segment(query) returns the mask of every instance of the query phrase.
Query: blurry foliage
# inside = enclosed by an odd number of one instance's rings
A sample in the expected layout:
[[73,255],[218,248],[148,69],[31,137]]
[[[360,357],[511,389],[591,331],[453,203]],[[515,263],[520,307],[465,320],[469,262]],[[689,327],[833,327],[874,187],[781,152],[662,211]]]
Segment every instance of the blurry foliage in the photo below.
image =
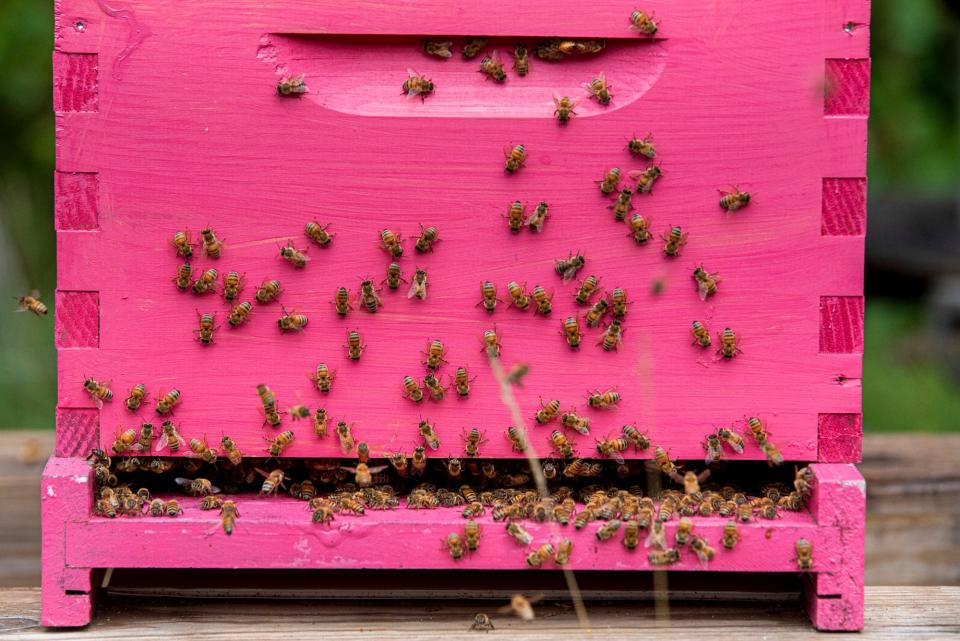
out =
[[[949,0],[874,0],[871,33],[873,69],[869,161],[871,196],[895,191],[955,196],[960,179],[960,100],[960,42],[957,9]],[[52,226],[54,130],[51,103],[52,2],[32,0],[3,0],[0,4],[0,140],[5,141],[0,160],[0,268],[3,305],[13,306],[11,298],[38,287],[52,311],[55,286],[54,234]],[[865,424],[870,429],[960,429],[958,394],[929,354],[909,359],[890,347],[923,340],[924,317],[921,305],[880,301],[868,303],[864,395]],[[53,345],[53,313],[47,319],[4,311],[0,306],[0,428],[23,427],[51,428],[54,422],[56,363]]]

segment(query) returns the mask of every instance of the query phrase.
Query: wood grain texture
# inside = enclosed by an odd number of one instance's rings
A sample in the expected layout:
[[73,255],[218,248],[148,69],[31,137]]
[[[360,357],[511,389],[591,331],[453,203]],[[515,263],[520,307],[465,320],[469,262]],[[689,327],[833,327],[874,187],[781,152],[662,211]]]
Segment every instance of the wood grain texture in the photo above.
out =
[[99,348],[100,313],[98,292],[84,291],[69,291],[61,289],[57,291],[56,302],[55,342],[58,349],[87,348]]
[[823,183],[821,235],[861,235],[865,232],[866,216],[866,178],[824,178]]
[[[142,381],[153,394],[177,386],[185,399],[176,416],[186,436],[231,434],[247,453],[262,451],[264,435],[253,386],[267,382],[285,405],[323,403],[334,417],[349,420],[375,453],[414,447],[421,415],[437,422],[444,456],[461,451],[460,431],[477,425],[488,433],[483,455],[514,456],[502,434],[509,420],[480,351],[479,334],[496,322],[506,363],[530,362],[534,368],[519,398],[524,415],[531,418],[541,396],[581,406],[589,388],[617,387],[625,399],[617,411],[593,416],[597,437],[635,421],[677,458],[702,458],[702,438],[715,427],[754,413],[768,421],[773,438],[790,460],[816,460],[819,413],[859,413],[860,387],[835,384],[838,375],[859,380],[859,357],[838,360],[820,353],[819,303],[822,296],[859,296],[862,291],[862,237],[823,237],[820,207],[824,176],[862,177],[865,137],[860,117],[828,123],[817,90],[835,45],[815,37],[800,52],[790,44],[800,24],[815,32],[836,17],[836,4],[750,3],[651,3],[664,26],[655,43],[633,44],[621,3],[595,3],[588,15],[497,2],[451,14],[433,0],[412,5],[388,2],[366,11],[333,3],[243,6],[225,16],[215,1],[160,7],[147,1],[117,5],[66,0],[58,6],[58,48],[81,51],[86,35],[98,38],[100,100],[109,111],[58,114],[58,169],[100,172],[100,232],[58,234],[60,287],[100,291],[101,349],[60,353],[60,407],[94,407],[79,386],[84,374],[112,380],[117,394]],[[226,242],[223,259],[194,261],[194,268],[246,273],[246,297],[262,278],[279,277],[286,290],[282,302],[311,316],[304,335],[282,337],[276,329],[277,305],[255,308],[250,325],[230,332],[224,326],[209,349],[191,340],[198,310],[226,315],[223,300],[180,295],[170,282],[178,264],[167,241],[176,228],[198,229],[209,223]],[[548,67],[535,59],[528,86],[545,90],[537,103],[526,103],[524,80],[512,76],[505,87],[492,86],[462,61],[428,62],[414,45],[421,34],[476,34],[512,37],[556,34],[618,38],[614,47],[591,61]],[[637,248],[613,221],[594,183],[610,165],[639,169],[623,148],[626,136],[654,132],[665,174],[651,196],[636,199],[657,234],[675,223],[691,233],[681,258],[668,262],[656,242]],[[602,353],[590,331],[580,353],[569,353],[558,333],[562,317],[575,312],[571,289],[550,273],[553,259],[579,249],[605,287],[622,286],[633,300],[620,353]],[[432,255],[414,256],[408,239],[402,268],[424,267],[430,276],[430,297],[420,303],[386,292],[383,312],[337,319],[328,302],[339,284],[355,289],[364,274],[379,280],[388,261],[376,245],[377,229],[387,227],[411,237],[421,223],[438,225],[443,240]],[[420,373],[419,354],[431,337],[445,340],[451,368],[465,364],[478,376],[469,399],[416,407],[400,398],[401,377]],[[556,291],[556,310],[549,320],[501,308],[491,317],[475,307],[482,279],[539,283]],[[607,72],[617,109],[584,105],[584,118],[560,129],[550,114],[548,89],[577,86],[599,70]],[[306,244],[301,227],[312,218],[331,223],[337,238],[328,250],[312,250],[309,268],[297,273],[277,258],[277,243]],[[704,320],[714,333],[730,325],[741,337],[744,353],[731,363],[717,362],[690,346],[689,322]],[[552,215],[543,234],[510,236],[501,217],[513,199],[550,202]],[[407,66],[430,68],[438,93],[422,103],[399,96]],[[506,110],[475,118],[468,103],[457,116],[442,91],[458,84],[482,102],[502,100]],[[718,188],[735,183],[756,195],[748,209],[729,217],[717,206]],[[710,304],[698,301],[689,272],[700,261],[724,280]],[[279,100],[272,88],[284,70],[306,73],[310,94],[303,99]],[[339,456],[334,442],[314,440],[301,423],[289,456]],[[522,141],[531,152],[527,167],[512,177],[502,171],[502,146]],[[330,398],[320,398],[305,376],[321,361],[339,370]],[[103,408],[101,442],[106,443],[118,425],[135,421],[117,401]],[[347,363],[342,346],[347,328],[359,328],[369,348],[359,363]],[[381,68],[395,86],[394,102],[350,76],[368,77]],[[664,68],[634,82],[648,50]],[[844,49],[867,53],[864,30]],[[547,453],[547,429],[531,436],[539,452]],[[91,30],[77,32],[75,17],[87,15]],[[578,437],[577,449],[591,453],[594,439]],[[666,283],[662,296],[650,294],[654,280]],[[369,43],[378,34],[396,37],[381,46]],[[763,458],[752,443],[742,458]],[[636,69],[621,56],[639,56]]]
[[843,60],[839,59],[827,59],[826,64],[826,85],[824,109],[825,113],[830,116],[853,115],[866,115],[869,110],[869,96],[870,60],[866,59]]
[[98,79],[98,58],[96,54],[85,54],[54,52],[53,60],[55,81],[54,85],[53,102],[54,110],[58,112],[96,112],[99,104]]
[[[463,638],[476,612],[490,612],[496,629],[483,637],[535,641],[584,638],[573,612],[564,601],[538,604],[536,621],[528,623],[495,613],[501,601],[434,601],[387,602],[364,599],[336,601],[216,600],[141,599],[133,609],[128,597],[104,598],[97,620],[87,629],[58,631],[57,638],[66,641],[77,639],[201,639],[216,637],[264,640],[323,637],[343,639],[436,639]],[[811,630],[800,609],[781,603],[728,603],[703,600],[671,601],[668,619],[656,617],[653,607],[645,602],[634,604],[587,603],[593,633],[610,639],[636,638],[640,627],[644,639],[664,641],[708,635],[719,641],[777,637],[800,641],[837,637]],[[960,635],[960,587],[885,587],[873,586],[866,590],[865,629],[856,638],[861,641],[940,640]],[[0,592],[0,625],[7,635],[26,641],[50,637],[39,625],[39,589],[6,589]]]
[[63,172],[55,172],[55,225],[57,230],[92,230],[98,228],[98,195],[99,188],[98,174],[90,172],[86,173],[80,172],[69,173]]

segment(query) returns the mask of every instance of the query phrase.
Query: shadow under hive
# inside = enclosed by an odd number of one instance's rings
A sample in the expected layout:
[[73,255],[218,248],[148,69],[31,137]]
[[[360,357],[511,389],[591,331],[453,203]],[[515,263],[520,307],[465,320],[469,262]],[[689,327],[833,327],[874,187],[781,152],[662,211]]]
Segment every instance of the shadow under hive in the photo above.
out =
[[[530,366],[521,386],[512,387],[531,447],[563,469],[562,435],[576,457],[607,459],[603,484],[617,483],[616,458],[632,461],[631,478],[643,479],[658,446],[685,471],[703,471],[707,437],[725,426],[744,437],[742,453],[724,444],[716,468],[737,476],[738,464],[781,455],[785,466],[810,463],[812,489],[801,511],[743,523],[735,550],[721,549],[724,517],[694,516],[694,531],[718,550],[707,565],[686,549],[671,570],[796,572],[798,538],[814,546],[805,597],[815,625],[828,630],[862,627],[863,481],[850,464],[859,460],[863,234],[868,31],[866,10],[831,2],[812,10],[777,1],[732,14],[699,1],[653,8],[661,28],[653,38],[633,32],[623,7],[601,2],[586,15],[539,5],[489,4],[482,13],[450,17],[432,2],[388,3],[365,13],[337,6],[179,7],[160,13],[139,2],[118,10],[72,0],[58,5],[54,69],[58,136],[57,179],[58,287],[56,312],[59,377],[57,450],[44,475],[44,624],[83,625],[90,619],[91,571],[102,567],[522,569],[526,555],[544,543],[572,539],[571,569],[650,570],[649,555],[596,539],[594,526],[580,530],[524,521],[534,544],[521,550],[486,509],[481,548],[455,561],[439,538],[463,528],[462,506],[432,510],[383,510],[318,526],[300,501],[232,488],[241,515],[232,537],[220,531],[216,513],[197,510],[197,499],[178,495],[183,513],[175,519],[107,518],[93,514],[96,483],[84,456],[95,446],[109,451],[123,430],[171,419],[184,439],[203,438],[214,448],[226,434],[247,457],[268,457],[271,440],[290,429],[294,440],[260,469],[356,466],[358,457],[334,433],[340,421],[368,448],[374,467],[423,445],[431,461],[464,456],[464,435],[474,427],[484,436],[477,455],[519,475],[523,456],[505,435],[514,421],[484,348],[484,333],[495,330],[501,367]],[[526,77],[511,69],[510,51],[519,41],[533,47],[563,33],[574,43],[604,38],[604,50],[548,62],[533,54]],[[441,402],[404,399],[404,376],[422,381],[434,340],[444,344],[437,380],[449,388]],[[618,343],[610,313],[593,329],[586,324],[588,310],[619,287],[629,300]],[[648,193],[635,193],[623,222],[614,219],[616,195],[652,165],[663,172]],[[510,231],[508,211],[517,200],[531,213],[541,201],[550,206],[541,231]],[[533,418],[553,400],[589,419],[589,433]],[[652,446],[602,454],[596,440],[618,438],[624,425],[636,425]],[[187,292],[172,283],[184,261],[169,241],[179,229],[195,243]],[[510,306],[509,282],[551,299],[549,315]],[[326,436],[288,414],[294,405],[325,408],[330,419]],[[268,384],[282,412],[277,430],[266,423],[256,384]],[[446,34],[456,43],[452,59],[426,57],[420,43]],[[471,33],[491,36],[484,53],[464,61],[459,46]],[[496,83],[477,71],[486,54],[505,62],[506,82]],[[627,140],[650,132],[657,151],[653,159],[629,153]],[[83,387],[86,378],[109,383],[115,397],[101,406]],[[433,81],[430,95],[404,96],[401,87],[415,73]],[[303,230],[314,219],[335,236],[326,248],[310,242]],[[375,314],[356,298],[364,278],[381,290]],[[321,362],[336,374],[329,392],[321,393],[309,377]],[[257,287],[276,278],[283,288],[277,302],[254,302]],[[602,289],[583,306],[574,299],[581,280],[593,275]],[[573,279],[560,278],[555,263],[576,254],[586,259]],[[186,443],[177,452],[121,450],[115,458],[186,457]],[[237,300],[223,300],[223,277],[235,270],[244,281]],[[613,409],[591,408],[587,395],[594,390],[620,394]],[[583,87],[602,74],[613,97],[606,106]],[[181,395],[171,417],[157,416],[153,406],[174,388]],[[569,316],[582,326],[581,346],[571,350],[561,328]],[[649,223],[650,240],[637,244],[627,223],[636,213]],[[149,391],[142,408],[131,414],[123,400],[139,382]],[[719,201],[737,188],[752,194],[749,204],[734,212]],[[306,93],[278,96],[277,84],[303,73]],[[717,292],[698,296],[697,265],[718,279]],[[193,294],[192,281],[216,268],[215,293]],[[554,97],[578,101],[569,123],[558,124]],[[277,321],[287,312],[309,319],[302,331],[281,331]],[[224,243],[218,259],[201,250],[204,227]],[[794,478],[754,464],[755,485]],[[403,256],[391,256],[382,245],[384,228],[401,237]],[[458,366],[466,368],[471,390],[462,398],[450,384]],[[431,251],[416,252],[415,241],[429,225],[439,230]],[[280,255],[290,242],[310,259],[301,270]],[[250,300],[249,322],[229,327],[229,310]],[[352,309],[340,317],[333,302],[338,287],[349,288]],[[396,291],[380,284],[395,261],[406,281]],[[426,298],[406,295],[417,269],[426,273]],[[523,144],[524,166],[505,172],[505,153]],[[746,417],[758,417],[768,433],[766,451],[753,436]],[[201,314],[214,315],[211,344],[197,340]],[[216,469],[177,470],[187,478],[228,474],[222,458]],[[480,304],[486,280],[501,300],[490,313]],[[691,322],[705,326],[711,347],[695,345]],[[621,173],[609,195],[598,188],[614,166]],[[168,478],[153,491],[168,500],[178,488]],[[436,449],[417,429],[423,420],[435,427]],[[360,359],[349,356],[350,331],[359,333]],[[654,472],[655,481],[682,495],[684,487]],[[732,359],[718,355],[728,327]],[[674,226],[683,242],[667,242]]]

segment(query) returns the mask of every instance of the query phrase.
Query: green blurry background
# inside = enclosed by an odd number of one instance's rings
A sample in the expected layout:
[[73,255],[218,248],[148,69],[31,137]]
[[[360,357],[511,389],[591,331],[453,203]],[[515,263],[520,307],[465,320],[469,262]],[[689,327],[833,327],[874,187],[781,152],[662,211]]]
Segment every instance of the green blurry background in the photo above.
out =
[[[873,80],[869,150],[869,205],[866,342],[863,393],[865,430],[872,431],[913,430],[942,431],[960,429],[960,286],[952,285],[949,274],[960,274],[960,127],[960,44],[957,5],[946,0],[874,0],[872,23]],[[13,314],[13,297],[38,287],[52,309],[55,286],[55,242],[52,221],[52,184],[54,140],[51,94],[52,2],[40,0],[0,0],[0,294],[7,303],[0,304],[0,428],[53,428],[56,372],[52,314],[43,320],[29,314]]]

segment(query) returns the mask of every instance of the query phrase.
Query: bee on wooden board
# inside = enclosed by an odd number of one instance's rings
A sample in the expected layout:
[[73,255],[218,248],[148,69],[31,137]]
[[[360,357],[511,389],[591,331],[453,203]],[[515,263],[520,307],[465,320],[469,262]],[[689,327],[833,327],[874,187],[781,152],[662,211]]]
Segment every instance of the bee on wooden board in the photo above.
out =
[[715,555],[715,550],[707,541],[703,536],[693,536],[690,544],[692,549],[703,567],[706,567],[707,563],[713,559]]
[[524,452],[527,448],[527,443],[524,435],[518,427],[511,426],[507,428],[506,433],[507,439],[511,442],[512,450],[516,452]]
[[628,141],[627,148],[633,156],[640,156],[653,160],[656,156],[656,149],[652,141],[652,135],[648,133],[647,136],[641,139],[634,134]]
[[135,385],[130,391],[125,403],[128,410],[132,412],[139,410],[147,395],[147,391],[144,384],[140,383]]
[[463,541],[459,534],[455,533],[449,533],[445,539],[443,540],[444,544],[452,559],[457,560],[462,558],[464,554],[464,548]]
[[594,328],[598,327],[603,318],[609,309],[609,305],[606,300],[607,299],[602,298],[597,300],[597,301],[585,315],[585,322],[587,327]]
[[222,505],[220,507],[220,513],[221,525],[224,531],[227,535],[231,535],[234,531],[236,520],[240,515],[235,502],[228,499],[223,501]]
[[380,231],[379,239],[380,241],[380,247],[394,258],[398,259],[403,256],[402,238],[399,234],[395,234],[391,229],[384,229]]
[[560,333],[564,338],[571,349],[576,349],[580,346],[582,338],[582,331],[580,325],[579,314],[576,316],[570,316],[562,321]]
[[767,432],[766,427],[759,417],[748,417],[746,420],[748,426],[753,437],[756,441],[761,446],[767,442],[769,436]]
[[122,430],[122,428],[118,428],[117,434],[111,447],[111,451],[116,455],[121,455],[130,450],[134,451],[139,450],[139,445],[137,442],[138,433],[135,429]]
[[663,250],[666,256],[672,258],[678,256],[682,247],[687,241],[688,233],[682,231],[682,228],[678,226],[671,226],[661,237],[665,244]]
[[165,420],[161,426],[161,435],[154,449],[157,452],[161,452],[165,446],[171,453],[175,453],[180,450],[181,446],[185,445],[185,441],[171,421]]
[[555,553],[555,547],[550,543],[545,543],[527,555],[526,562],[530,567],[540,567],[549,560],[552,559]]
[[445,395],[446,389],[436,377],[433,373],[429,373],[423,378],[424,387],[428,390],[431,400],[438,401],[442,401]]
[[283,332],[300,332],[304,330],[307,325],[309,320],[307,316],[299,313],[295,309],[289,312],[282,306],[282,314],[277,322],[279,329]]
[[213,259],[217,259],[221,256],[223,245],[222,241],[218,239],[216,235],[212,229],[208,227],[201,230],[201,234],[204,254]]
[[722,442],[716,433],[707,435],[707,436],[703,445],[706,455],[704,462],[708,465],[720,461],[723,456]]
[[617,351],[620,344],[622,343],[624,331],[619,320],[614,319],[607,327],[597,344],[602,346],[603,351]]
[[184,291],[189,290],[191,285],[192,267],[189,262],[184,262],[177,270],[177,274],[173,281],[179,290]]
[[625,438],[608,438],[604,439],[599,439],[596,446],[597,452],[602,456],[612,457],[618,464],[624,464],[625,460],[621,453],[626,451],[630,445],[630,441]]
[[479,71],[484,74],[487,79],[491,79],[498,83],[504,83],[507,78],[503,64],[500,60],[496,50],[489,55],[484,57],[481,61]]
[[611,519],[597,528],[595,535],[598,541],[607,541],[612,539],[617,531],[619,530],[622,524],[620,520],[616,519]]
[[657,468],[664,474],[675,480],[681,479],[680,478],[677,465],[670,459],[666,450],[659,446],[656,446],[655,451],[654,462]]
[[386,277],[381,283],[381,285],[386,283],[388,288],[392,290],[397,290],[402,282],[407,283],[406,279],[403,278],[401,269],[399,264],[395,262],[388,264],[386,273]]
[[467,550],[472,552],[477,550],[479,548],[480,536],[480,525],[475,521],[471,519],[466,524],[464,530],[464,540]]
[[716,273],[711,274],[704,269],[702,265],[698,265],[693,271],[692,276],[697,285],[699,298],[704,301],[710,296],[714,295],[717,290],[717,284],[721,281],[716,277]]
[[455,375],[452,380],[453,385],[456,390],[459,397],[465,397],[469,395],[471,382],[477,377],[469,377],[466,367],[461,366],[456,369]]
[[175,249],[178,256],[189,260],[193,255],[193,244],[191,241],[191,236],[189,230],[184,231],[176,231],[170,243]]
[[224,501],[223,497],[216,495],[207,495],[201,499],[201,500],[198,504],[198,508],[204,511],[208,511],[221,508]]
[[811,570],[813,563],[812,555],[813,551],[813,546],[807,539],[801,538],[796,541],[795,545],[796,561],[799,570]]
[[319,363],[314,371],[307,376],[314,384],[317,390],[323,393],[329,393],[332,387],[332,384],[336,378],[337,370],[330,370],[325,363]]
[[428,358],[422,363],[430,370],[437,370],[442,364],[447,363],[445,358],[446,350],[442,341],[438,339],[433,339],[428,344],[428,348],[426,352],[420,352]]
[[418,426],[418,430],[425,443],[433,450],[438,450],[440,446],[440,440],[436,433],[434,425],[425,420],[421,420]]
[[279,247],[279,256],[296,268],[300,269],[305,268],[310,259],[305,253],[306,249],[302,251],[295,248],[292,241],[288,241],[288,245]]
[[517,200],[512,202],[505,217],[510,231],[514,233],[519,233],[523,228],[526,215],[526,207],[521,201]]
[[718,333],[720,345],[716,353],[726,360],[730,360],[743,351],[739,347],[739,340],[735,333],[731,328],[727,327],[723,331]]
[[443,41],[425,40],[422,44],[422,49],[425,54],[443,59],[447,59],[453,56],[452,52],[453,42],[451,41]]
[[550,441],[555,451],[563,458],[569,459],[574,457],[573,448],[565,436],[561,432],[554,430],[550,436]]
[[595,275],[590,275],[581,282],[580,286],[574,295],[575,302],[581,305],[590,305],[590,300],[599,290],[599,280]]
[[305,224],[305,235],[319,247],[326,247],[330,245],[336,234],[332,234],[327,231],[331,224],[322,225],[315,220]]
[[548,203],[545,201],[541,201],[530,215],[525,221],[525,224],[531,232],[540,233],[543,228],[548,215],[549,207]]
[[603,177],[600,181],[596,181],[599,186],[600,191],[605,195],[609,195],[618,189],[621,178],[621,170],[617,167],[613,167],[605,172]]
[[220,443],[226,457],[233,466],[238,466],[242,463],[243,453],[239,449],[233,439],[228,436],[222,436]]
[[336,431],[342,453],[347,454],[355,450],[356,445],[351,426],[343,420],[337,422]]
[[216,293],[216,284],[218,273],[215,268],[210,268],[203,272],[197,280],[193,283],[192,290],[195,294],[203,294],[211,292]]
[[556,419],[559,415],[560,401],[557,399],[550,400],[545,405],[541,397],[540,401],[541,409],[536,412],[535,419],[538,424],[546,424]]
[[620,222],[625,220],[626,216],[633,208],[632,202],[633,190],[629,188],[622,188],[619,193],[616,201],[607,207],[612,210],[615,221]]
[[613,97],[610,88],[605,79],[605,75],[601,72],[589,82],[581,84],[587,91],[589,96],[597,101],[600,105],[608,105],[611,101]]
[[463,59],[472,59],[475,57],[487,46],[488,38],[484,37],[474,37],[468,39],[463,46],[461,52]]
[[642,194],[651,193],[654,185],[655,181],[661,177],[662,171],[658,165],[650,165],[642,171],[632,171],[628,173],[629,178],[638,181],[634,193]]
[[551,39],[550,41],[541,43],[536,47],[537,56],[542,59],[555,61],[563,59],[565,54],[560,48],[560,39]]
[[518,144],[513,146],[507,144],[503,149],[505,157],[505,171],[512,174],[525,165],[527,157],[527,152],[524,144]]
[[480,445],[486,440],[478,427],[474,427],[469,430],[464,437],[465,444],[464,447],[464,452],[467,457],[476,457],[479,453]]
[[578,102],[567,96],[559,97],[554,94],[553,99],[555,106],[554,115],[560,124],[567,124],[572,117],[576,115],[575,108]]
[[732,450],[738,454],[744,453],[744,442],[742,437],[731,429],[726,427],[722,427],[717,430],[717,435],[719,439],[727,444]]
[[644,244],[653,237],[649,230],[649,221],[638,213],[634,213],[629,221],[630,231],[627,235],[633,238],[636,243],[640,245]]
[[490,281],[483,281],[480,286],[481,292],[481,300],[475,305],[478,306],[483,305],[484,309],[489,313],[495,312],[497,302],[504,302],[497,297],[497,292],[496,285]]
[[770,466],[778,466],[784,464],[784,459],[778,447],[770,441],[766,441],[761,447],[765,455]]
[[362,340],[360,333],[356,330],[349,330],[347,334],[347,342],[344,346],[346,347],[348,359],[356,361],[360,359],[365,348],[366,347]]
[[314,434],[319,438],[323,438],[326,436],[328,428],[329,417],[326,409],[319,407],[316,410],[313,420],[313,424]]
[[408,375],[403,378],[404,397],[410,399],[413,403],[418,403],[422,401],[424,397],[423,392],[420,385],[414,377]]
[[369,279],[361,280],[360,288],[357,295],[357,300],[360,307],[370,313],[376,313],[383,303],[378,294],[378,290],[373,286],[373,281]]
[[411,299],[415,298],[419,300],[424,300],[427,295],[427,288],[428,282],[426,273],[423,269],[417,268],[414,273],[409,291],[407,297]]
[[711,338],[707,327],[699,321],[693,321],[691,327],[691,333],[694,338],[693,344],[705,349],[711,347]]
[[436,227],[432,226],[425,227],[421,224],[420,226],[421,234],[416,240],[415,245],[415,250],[420,253],[433,252],[433,245],[438,241],[439,233]]
[[566,282],[572,279],[585,264],[585,257],[578,253],[571,253],[565,258],[555,260],[555,272]]
[[621,287],[615,287],[610,294],[610,307],[613,319],[617,321],[621,321],[625,318],[627,307],[631,303],[627,301],[626,293]]
[[401,91],[409,97],[419,96],[423,102],[427,96],[434,92],[435,86],[433,82],[413,69],[407,68],[408,77],[403,83]]
[[650,439],[644,434],[633,424],[626,424],[622,426],[622,431],[625,437],[634,445],[635,449],[642,450],[647,450],[650,446]]
[[258,288],[255,294],[255,299],[258,303],[263,304],[276,300],[283,291],[279,280],[264,280]]
[[630,16],[631,28],[643,35],[652,36],[656,35],[660,23],[654,19],[653,14],[649,14],[644,11],[635,9]]
[[411,460],[411,465],[415,474],[422,476],[426,469],[427,460],[427,456],[425,452],[425,448],[422,446],[415,446]]
[[175,499],[171,499],[164,503],[163,514],[168,517],[176,517],[184,512],[179,502]]
[[308,89],[304,82],[304,74],[300,74],[293,76],[287,76],[280,81],[277,86],[277,92],[279,96],[296,96],[302,94],[307,93]]
[[720,207],[729,213],[733,213],[746,206],[751,202],[751,195],[747,192],[741,191],[739,187],[733,187],[728,191],[721,191],[722,195],[719,201]]
[[496,326],[491,329],[485,330],[482,337],[483,349],[489,357],[500,357],[502,347],[499,334],[497,333]]
[[113,397],[113,393],[109,387],[111,381],[103,383],[89,377],[84,379],[83,386],[85,390],[96,402],[99,408],[104,401],[111,401]]
[[525,45],[519,44],[512,50],[513,58],[513,68],[516,72],[518,76],[526,76],[529,72],[529,50]]
[[194,332],[197,336],[197,340],[204,345],[213,344],[214,332],[217,328],[215,325],[216,314],[203,313],[197,312],[199,326]]
[[516,523],[507,523],[505,527],[507,534],[516,541],[519,545],[529,545],[532,541],[532,537],[526,530]]
[[198,458],[209,464],[214,464],[218,457],[218,451],[207,444],[206,440],[194,437],[189,440],[188,445],[191,453],[187,455],[193,458]]
[[278,435],[272,439],[263,439],[269,444],[267,450],[271,457],[279,457],[292,443],[295,438],[295,436],[293,432],[289,430],[276,434]]
[[217,494],[221,492],[220,488],[212,484],[210,480],[203,478],[190,479],[182,477],[178,477],[173,480],[192,496],[206,496],[212,494]]
[[588,393],[587,400],[589,406],[596,409],[614,409],[621,399],[620,394],[611,388],[602,392],[598,390]]

